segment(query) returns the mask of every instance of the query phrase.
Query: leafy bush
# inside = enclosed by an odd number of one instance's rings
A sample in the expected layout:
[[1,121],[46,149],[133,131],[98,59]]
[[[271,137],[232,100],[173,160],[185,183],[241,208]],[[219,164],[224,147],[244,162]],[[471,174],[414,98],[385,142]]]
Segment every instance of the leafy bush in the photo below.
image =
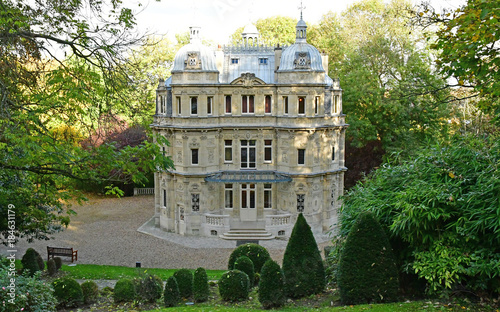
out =
[[33,276],[36,272],[44,270],[43,259],[41,260],[42,266],[40,266],[39,259],[41,259],[40,255],[37,251],[32,248],[28,248],[22,258],[21,262],[23,267],[23,271],[30,276]]
[[0,311],[11,312],[28,311],[56,312],[57,301],[54,295],[54,291],[50,283],[48,283],[40,279],[40,272],[36,273],[32,278],[24,275],[17,275],[14,283],[10,280],[13,276],[8,274],[13,272],[3,268],[0,268],[0,291]]
[[254,275],[255,277],[254,266],[252,260],[246,256],[240,256],[236,261],[234,265],[234,270],[239,270],[245,273],[246,273],[249,278],[250,286],[251,288],[254,284]]
[[81,284],[81,286],[82,290],[85,304],[89,304],[97,301],[98,295],[99,297],[99,292],[98,285],[93,281],[86,281]]
[[427,282],[427,290],[432,293],[441,293],[445,290],[455,290],[500,292],[497,280],[491,277],[500,275],[500,252],[499,245],[500,229],[498,225],[500,177],[500,139],[498,135],[492,135],[488,137],[476,137],[467,135],[454,137],[449,143],[427,147],[416,152],[417,157],[405,160],[396,158],[380,167],[362,183],[358,184],[346,194],[340,213],[341,217],[341,236],[346,237],[351,230],[355,220],[362,211],[371,210],[377,217],[383,227],[389,231],[388,236],[398,259],[398,266],[405,269],[400,273],[416,274]]
[[179,302],[181,297],[180,296],[178,285],[175,277],[173,276],[172,276],[167,279],[164,292],[164,303],[166,307],[172,307],[176,306]]
[[283,257],[283,271],[285,275],[285,286],[288,296],[295,298],[299,298],[313,294],[317,294],[323,291],[326,283],[325,272],[322,259],[317,245],[311,229],[303,215],[300,213],[294,226]]
[[234,270],[234,264],[237,259],[242,256],[246,256],[252,260],[254,267],[255,272],[260,273],[262,267],[266,261],[270,259],[270,256],[266,248],[257,244],[249,243],[238,246],[231,254],[228,263],[228,270]]
[[62,259],[59,257],[54,257],[53,260],[54,260],[56,265],[56,269],[57,271],[61,269],[62,265]]
[[116,286],[115,284],[113,299],[114,297],[114,302],[118,303],[121,302],[131,302],[135,299],[136,295],[136,289],[134,285],[134,282],[130,279],[125,278],[117,281]]
[[207,273],[206,273],[205,269],[200,267],[194,272],[193,287],[193,291],[194,301],[197,302],[204,302],[208,300],[209,294],[209,289]]
[[47,262],[47,269],[49,276],[54,276],[56,273],[57,272],[56,265],[55,261],[53,259],[49,259]]
[[70,277],[63,277],[53,281],[54,294],[58,301],[60,307],[76,307],[83,303],[84,299],[83,292],[81,287],[79,283],[74,279]]
[[281,268],[276,262],[272,260],[268,260],[264,265],[262,269],[261,274],[259,285],[259,289],[258,298],[259,301],[265,309],[276,308],[280,307],[284,305],[286,300],[285,285],[285,277]]
[[398,273],[393,252],[388,240],[381,226],[372,213],[366,212],[360,214],[345,242],[341,255],[338,270],[338,285],[340,292],[340,296],[342,304],[355,304],[377,302],[387,302],[396,300],[398,289]]
[[246,273],[238,270],[231,270],[224,273],[221,277],[218,283],[219,288],[219,292],[221,297],[224,301],[240,301],[248,299],[249,290],[250,286],[249,279]]
[[142,300],[148,302],[153,302],[161,298],[162,293],[163,289],[163,284],[162,280],[158,277],[153,275],[147,274],[140,280],[139,284],[139,288],[137,292]]
[[176,279],[180,294],[181,298],[187,298],[191,297],[193,289],[193,274],[190,270],[186,269],[181,269],[176,271],[173,275]]

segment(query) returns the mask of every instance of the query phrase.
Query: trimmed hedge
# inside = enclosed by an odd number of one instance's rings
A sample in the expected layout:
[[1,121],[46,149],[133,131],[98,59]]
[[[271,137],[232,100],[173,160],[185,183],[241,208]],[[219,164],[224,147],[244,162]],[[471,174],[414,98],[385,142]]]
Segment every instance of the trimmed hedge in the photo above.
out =
[[251,259],[246,256],[240,256],[236,261],[234,265],[234,270],[239,270],[247,274],[248,278],[249,276],[250,287],[253,287],[254,283],[254,275],[255,277],[254,265]]
[[167,279],[164,292],[164,303],[166,307],[173,307],[177,305],[181,299],[177,282],[175,277],[173,276],[172,276]]
[[357,218],[347,238],[341,253],[338,269],[338,285],[340,292],[341,302],[344,304],[353,304],[377,302],[389,302],[397,299],[398,287],[398,272],[394,255],[387,236],[372,212],[362,212]]
[[247,300],[248,298],[250,284],[247,274],[241,271],[237,270],[231,270],[224,273],[221,277],[218,283],[219,288],[219,292],[221,297],[224,301],[240,301]]
[[58,301],[60,307],[76,307],[84,302],[84,297],[82,289],[79,283],[74,279],[70,277],[63,277],[53,281],[54,293],[55,296]]
[[252,243],[249,243],[238,246],[231,254],[228,263],[228,270],[234,270],[234,264],[237,259],[242,256],[246,256],[252,260],[254,267],[255,273],[260,273],[262,267],[267,260],[271,259],[269,253],[266,248],[257,244]]
[[[28,276],[33,276],[36,272],[41,271],[43,271],[44,267],[44,265],[43,260],[38,252],[32,248],[28,248],[22,258],[21,261],[23,268],[23,272],[27,272]],[[41,266],[40,263],[40,259],[42,259],[41,262]]]
[[300,213],[294,226],[283,257],[283,270],[285,277],[285,288],[288,296],[292,298],[299,298],[320,293],[324,290],[326,283],[325,271],[322,259],[316,242],[310,227],[307,222],[302,213]]
[[146,274],[139,282],[137,292],[141,299],[146,302],[155,302],[156,300],[161,298],[163,290],[163,284],[162,280],[158,277],[154,275]]
[[208,300],[209,294],[208,276],[207,275],[205,269],[200,267],[196,269],[194,273],[193,286],[193,291],[194,301],[197,302],[204,302]]
[[53,259],[49,259],[47,262],[47,271],[49,275],[50,276],[54,276],[56,274],[57,270],[55,261]]
[[62,259],[59,257],[54,257],[53,259],[55,262],[56,266],[56,270],[59,271],[61,269],[62,265]]
[[94,281],[86,281],[81,284],[81,286],[82,290],[85,304],[88,304],[96,302],[99,295],[99,291],[98,286]]
[[181,269],[176,271],[173,275],[176,279],[180,294],[181,298],[186,298],[186,299],[192,296],[193,288],[193,274],[190,270],[186,269]]
[[283,272],[279,265],[273,260],[268,260],[264,265],[262,269],[260,278],[259,287],[258,300],[262,305],[264,309],[276,308],[280,307],[284,305],[286,301],[285,282],[285,277]]
[[113,297],[115,302],[117,303],[122,302],[131,302],[135,299],[136,295],[136,289],[133,281],[134,280],[125,278],[117,281],[116,285],[115,285]]

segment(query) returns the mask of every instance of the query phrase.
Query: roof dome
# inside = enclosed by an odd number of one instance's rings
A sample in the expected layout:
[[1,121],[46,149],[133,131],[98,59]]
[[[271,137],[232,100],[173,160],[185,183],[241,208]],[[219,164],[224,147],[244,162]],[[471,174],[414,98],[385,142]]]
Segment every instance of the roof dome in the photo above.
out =
[[213,71],[217,71],[215,53],[212,49],[202,44],[201,40],[199,36],[200,27],[190,27],[190,43],[182,47],[176,54],[174,60],[174,64],[172,72],[190,70]]
[[250,23],[246,25],[242,33],[243,34],[258,34],[259,32],[257,28],[254,24]]

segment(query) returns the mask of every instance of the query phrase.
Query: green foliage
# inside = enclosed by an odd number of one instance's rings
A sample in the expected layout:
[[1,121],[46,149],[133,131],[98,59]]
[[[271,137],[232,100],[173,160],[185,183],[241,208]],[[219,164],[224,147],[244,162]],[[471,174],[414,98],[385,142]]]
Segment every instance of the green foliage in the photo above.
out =
[[54,276],[56,274],[57,270],[56,264],[54,260],[55,259],[49,259],[47,262],[47,269],[49,276]]
[[146,274],[139,282],[139,286],[137,292],[140,297],[143,301],[150,302],[154,302],[161,298],[162,293],[163,289],[163,283],[161,279],[156,276],[150,274]]
[[115,285],[113,297],[115,303],[124,302],[132,302],[136,297],[136,288],[134,284],[133,280],[125,278],[126,279],[119,279]]
[[181,269],[176,271],[173,275],[176,279],[180,294],[181,298],[186,298],[186,299],[192,296],[193,290],[193,274],[191,270],[185,269]]
[[[32,248],[28,248],[22,258],[21,262],[23,266],[23,270],[29,276],[33,276],[36,272],[41,271],[42,271],[44,267],[40,268],[39,259],[41,257],[37,251]],[[43,259],[42,262],[43,264]]]
[[82,291],[83,293],[84,303],[87,304],[93,303],[97,301],[99,295],[99,291],[98,286],[94,281],[86,281],[81,284]]
[[56,265],[56,270],[60,270],[62,267],[62,259],[59,257],[54,257],[53,259]]
[[284,305],[286,301],[285,282],[285,277],[283,272],[279,265],[273,260],[268,260],[264,265],[261,272],[261,277],[259,283],[259,288],[258,299],[264,308],[265,309],[278,308]]
[[300,213],[294,226],[283,257],[283,270],[285,277],[285,287],[288,296],[292,298],[299,298],[314,294],[321,293],[324,289],[326,284],[325,271],[320,253],[316,242],[310,227],[307,222],[302,213]]
[[197,302],[204,302],[208,300],[209,295],[209,291],[208,278],[205,269],[200,267],[196,269],[194,273],[193,284],[193,291],[194,301]]
[[249,292],[250,284],[249,279],[247,274],[238,270],[230,270],[223,274],[218,282],[220,297],[225,301],[240,301],[247,300]]
[[269,253],[266,248],[257,244],[252,243],[248,243],[238,246],[231,254],[228,263],[228,269],[230,270],[234,269],[234,264],[237,259],[242,256],[247,256],[252,261],[254,266],[255,272],[259,273],[262,267],[266,261],[270,259]]
[[63,277],[53,281],[54,294],[58,301],[60,307],[76,307],[80,305],[84,302],[84,297],[83,293],[82,288],[78,282],[74,279],[69,277]]
[[[31,277],[24,275],[13,275],[16,271],[10,271],[4,268],[0,268],[0,298],[0,310],[7,312],[29,311],[46,312],[56,312],[57,301],[54,295],[54,290],[50,284],[40,278],[40,272]],[[15,282],[12,282],[11,278],[15,278]]]
[[415,273],[427,282],[429,292],[440,293],[446,289],[465,288],[473,291],[486,290],[493,292],[498,291],[494,285],[495,276],[500,276],[500,253],[498,249],[500,233],[498,218],[500,211],[499,195],[500,185],[500,141],[498,136],[480,137],[469,136],[455,136],[448,144],[436,145],[420,150],[416,158],[405,160],[397,158],[381,167],[362,184],[357,185],[345,195],[344,201],[341,211],[341,234],[344,238],[350,232],[355,219],[363,210],[371,211],[377,216],[383,227],[388,229],[388,235],[397,257],[400,268],[410,274]]
[[255,272],[253,263],[251,259],[246,256],[241,256],[236,260],[234,264],[234,268],[235,270],[239,270],[247,274],[249,278],[250,286],[251,288],[254,284],[254,278]]
[[173,276],[172,276],[167,279],[164,292],[164,303],[166,307],[173,307],[177,305],[181,299],[177,282],[175,277]]
[[359,214],[347,238],[342,250],[338,270],[338,285],[340,292],[341,302],[344,304],[353,304],[383,302],[390,302],[396,300],[398,291],[398,271],[396,265],[395,258],[390,244],[382,227],[371,212],[364,212]]
[[[296,34],[295,29],[297,22],[295,18],[280,16],[272,16],[274,17],[263,18],[256,21],[255,25],[259,32],[260,37],[259,42],[270,46],[274,46],[278,44],[282,46],[292,44],[295,42]],[[242,42],[242,33],[245,27],[240,27],[231,35],[232,43],[237,44]]]

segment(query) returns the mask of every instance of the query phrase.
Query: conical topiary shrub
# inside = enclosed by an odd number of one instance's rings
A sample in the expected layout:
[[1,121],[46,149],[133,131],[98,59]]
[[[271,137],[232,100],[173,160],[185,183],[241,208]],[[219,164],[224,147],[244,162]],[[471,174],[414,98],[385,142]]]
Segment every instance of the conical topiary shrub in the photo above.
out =
[[194,272],[193,285],[193,293],[194,301],[197,302],[204,302],[208,300],[209,295],[209,291],[208,278],[205,269],[200,267]]
[[44,268],[43,260],[41,260],[43,267],[40,267],[40,261],[41,257],[39,253],[35,250],[32,248],[28,248],[22,258],[21,262],[23,267],[23,271],[26,272],[29,276],[33,276],[36,272],[41,271],[43,271]]
[[393,252],[387,237],[380,224],[372,213],[368,212],[362,212],[357,218],[347,238],[340,256],[337,279],[341,300],[343,304],[353,304],[375,302],[385,302],[396,300],[398,289],[398,273]]
[[181,298],[185,298],[186,299],[191,297],[193,289],[193,274],[190,270],[186,269],[178,269],[173,275],[176,279],[180,294]]
[[167,279],[164,291],[164,303],[166,307],[173,307],[177,305],[181,299],[180,296],[178,285],[175,277],[173,276],[172,276]]
[[268,260],[263,266],[261,271],[261,275],[259,283],[259,287],[258,300],[262,305],[264,309],[278,308],[284,305],[286,300],[285,285],[285,278],[282,270],[276,262],[272,260]]
[[240,270],[248,275],[251,289],[254,285],[254,278],[255,274],[254,267],[252,260],[246,256],[240,256],[236,261],[234,265],[234,269],[236,270]]
[[323,291],[326,284],[325,271],[321,255],[311,229],[303,215],[300,213],[295,224],[285,251],[283,259],[283,270],[285,277],[285,287],[287,295],[292,298],[299,298],[313,294],[319,293]]

